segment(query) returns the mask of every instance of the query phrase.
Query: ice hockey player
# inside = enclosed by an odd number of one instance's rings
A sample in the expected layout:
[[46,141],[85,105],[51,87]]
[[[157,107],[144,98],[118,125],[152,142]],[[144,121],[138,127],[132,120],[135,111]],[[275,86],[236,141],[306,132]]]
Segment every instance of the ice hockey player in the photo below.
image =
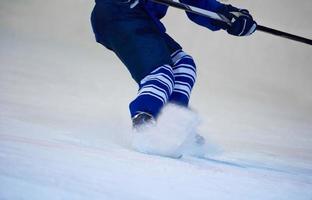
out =
[[[134,128],[137,128],[146,123],[155,122],[162,108],[166,103],[171,102],[183,106],[188,106],[189,101],[192,89],[196,80],[196,66],[192,57],[184,51],[180,45],[172,38],[167,34],[164,26],[160,21],[166,14],[168,7],[148,1],[130,0],[95,0],[96,4],[92,12],[91,21],[96,41],[115,53],[127,68],[139,87],[137,96],[130,104],[130,112]],[[180,2],[222,14],[232,22],[232,25],[200,16],[195,14],[187,13],[188,18],[197,24],[214,31],[222,29],[235,36],[247,36],[251,34],[256,30],[257,24],[246,9],[241,9],[228,5],[223,4],[215,0],[180,0]]]

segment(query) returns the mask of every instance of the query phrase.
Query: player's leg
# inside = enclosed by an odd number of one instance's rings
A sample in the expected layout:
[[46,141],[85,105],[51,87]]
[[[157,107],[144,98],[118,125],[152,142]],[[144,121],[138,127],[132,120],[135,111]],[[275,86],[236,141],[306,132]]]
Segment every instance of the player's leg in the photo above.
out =
[[117,1],[104,1],[108,3],[97,4],[92,15],[92,22],[95,33],[97,37],[97,41],[115,52],[120,59],[126,66],[134,79],[139,84],[139,89],[137,97],[131,102],[130,107],[131,117],[135,117],[138,113],[147,113],[156,118],[162,107],[168,100],[172,93],[174,82],[173,70],[171,66],[172,62],[168,48],[164,38],[155,23],[147,14],[142,7],[138,6],[131,10],[128,5],[120,3]]
[[[192,57],[183,51],[181,46],[168,35],[165,36],[167,45],[170,50],[171,54],[171,58],[173,62],[173,71],[175,82],[173,93],[171,94],[170,101],[176,104],[181,105],[187,107],[190,99],[191,92],[195,83],[196,79],[196,66]],[[196,129],[191,130],[190,137],[186,140],[184,142],[181,146],[181,152],[185,155],[200,156],[204,155],[205,151],[205,138],[199,134]]]
[[150,114],[156,118],[162,106],[166,104],[173,91],[174,83],[174,78],[172,68],[170,65],[162,65],[151,72],[145,77],[140,81],[138,95],[134,101],[130,105],[131,116],[133,117],[141,112],[146,112]]
[[190,99],[191,92],[195,83],[196,79],[196,66],[194,61],[192,57],[183,51],[181,46],[168,35],[166,33],[165,38],[166,42],[171,52],[171,58],[173,62],[173,72],[175,80],[175,82],[173,92],[170,97],[170,102],[172,102],[187,107]]
[[187,107],[190,99],[191,92],[195,83],[196,79],[196,66],[192,57],[186,53],[182,50],[179,50],[173,54],[172,55],[172,59],[174,63],[173,65],[173,69],[175,80],[175,86],[173,92],[171,96],[170,101],[175,102],[179,104]]

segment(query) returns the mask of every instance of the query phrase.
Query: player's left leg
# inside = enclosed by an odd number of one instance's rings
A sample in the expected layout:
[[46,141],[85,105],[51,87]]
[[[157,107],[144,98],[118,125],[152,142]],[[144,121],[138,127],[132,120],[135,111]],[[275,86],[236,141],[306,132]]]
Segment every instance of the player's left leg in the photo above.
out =
[[195,83],[196,79],[196,66],[194,61],[192,57],[186,53],[181,49],[171,55],[174,64],[173,65],[173,70],[175,81],[174,89],[172,94],[170,98],[170,101],[177,104],[187,107],[189,103],[191,92]]
[[172,66],[175,83],[174,84],[174,88],[169,100],[170,102],[187,107],[189,103],[191,92],[194,86],[196,79],[196,67],[195,63],[193,59],[190,55],[183,51],[181,46],[173,39],[167,34],[164,35],[165,39],[169,49],[171,53],[171,57],[173,64]]

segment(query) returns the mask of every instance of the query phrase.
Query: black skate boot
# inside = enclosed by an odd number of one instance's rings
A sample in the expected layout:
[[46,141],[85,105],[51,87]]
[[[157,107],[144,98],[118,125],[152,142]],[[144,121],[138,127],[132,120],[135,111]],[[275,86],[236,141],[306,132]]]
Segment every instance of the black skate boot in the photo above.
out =
[[147,126],[154,125],[156,122],[154,118],[151,114],[145,112],[141,112],[137,114],[132,118],[132,123],[133,129],[137,130],[141,130],[142,128]]

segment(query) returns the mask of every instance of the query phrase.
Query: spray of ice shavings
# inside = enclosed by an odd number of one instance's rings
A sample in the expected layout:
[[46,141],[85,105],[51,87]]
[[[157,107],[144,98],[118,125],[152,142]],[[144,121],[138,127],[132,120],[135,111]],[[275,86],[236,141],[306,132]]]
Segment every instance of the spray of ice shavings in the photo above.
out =
[[190,138],[195,137],[197,128],[199,124],[200,120],[196,113],[188,109],[172,104],[168,104],[163,110],[157,121],[157,124],[147,127],[143,131],[135,132],[133,138],[132,145],[134,149],[140,152],[150,154],[171,157],[177,158],[182,156],[181,147],[183,143]]

